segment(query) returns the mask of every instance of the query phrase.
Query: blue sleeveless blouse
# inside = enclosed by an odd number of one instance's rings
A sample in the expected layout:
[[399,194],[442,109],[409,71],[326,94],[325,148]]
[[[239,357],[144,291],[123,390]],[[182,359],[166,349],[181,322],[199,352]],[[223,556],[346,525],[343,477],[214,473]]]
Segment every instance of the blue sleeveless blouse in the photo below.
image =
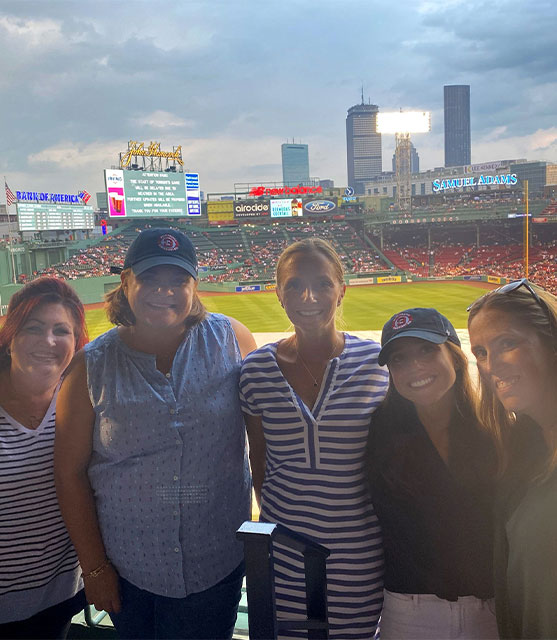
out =
[[85,346],[88,391],[96,415],[91,459],[88,472],[95,499],[99,522],[107,554],[121,576],[140,588],[166,597],[183,597],[209,588],[231,573],[242,560],[242,546],[235,538],[235,531],[250,515],[251,484],[246,448],[245,429],[238,396],[241,356],[234,332],[228,319],[220,314],[209,314],[207,318],[189,331],[176,353],[171,371],[166,375],[157,370],[155,356],[133,350],[122,341],[116,327]]

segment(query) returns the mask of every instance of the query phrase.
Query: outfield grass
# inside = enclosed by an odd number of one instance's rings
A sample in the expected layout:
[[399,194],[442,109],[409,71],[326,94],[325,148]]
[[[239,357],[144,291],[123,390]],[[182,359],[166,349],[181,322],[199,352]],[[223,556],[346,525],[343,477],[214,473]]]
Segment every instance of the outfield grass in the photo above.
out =
[[[403,309],[420,306],[434,307],[449,318],[456,328],[464,328],[468,325],[466,307],[474,300],[482,294],[482,289],[475,285],[458,282],[428,283],[423,283],[353,287],[348,287],[343,306],[343,322],[338,326],[346,330],[379,330],[390,316]],[[288,330],[290,325],[289,320],[278,302],[274,292],[262,292],[258,293],[235,294],[216,296],[202,296],[203,302],[210,311],[222,313],[236,318],[243,323],[253,332],[283,332]],[[87,322],[91,340],[111,327],[103,309],[89,309],[87,313]]]

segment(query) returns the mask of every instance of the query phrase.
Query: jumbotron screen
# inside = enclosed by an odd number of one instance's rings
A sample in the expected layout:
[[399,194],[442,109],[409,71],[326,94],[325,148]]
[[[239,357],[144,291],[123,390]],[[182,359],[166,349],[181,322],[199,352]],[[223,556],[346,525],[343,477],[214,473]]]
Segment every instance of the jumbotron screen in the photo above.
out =
[[200,202],[199,179],[198,174],[187,174],[168,172],[148,172],[113,169],[105,169],[105,177],[109,214],[113,218],[183,217],[201,214]]
[[94,229],[94,216],[93,207],[86,205],[77,205],[63,204],[18,202],[17,207],[18,222],[20,231],[38,231]]

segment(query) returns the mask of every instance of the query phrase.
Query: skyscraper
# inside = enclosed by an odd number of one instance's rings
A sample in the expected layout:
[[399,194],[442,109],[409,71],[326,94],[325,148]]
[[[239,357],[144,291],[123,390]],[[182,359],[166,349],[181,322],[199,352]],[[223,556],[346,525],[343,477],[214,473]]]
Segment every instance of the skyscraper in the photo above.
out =
[[281,145],[283,183],[287,186],[296,186],[300,184],[305,185],[309,184],[309,157],[307,144],[293,144],[285,143]]
[[[411,174],[419,173],[419,155],[413,143],[410,141],[410,154],[411,152],[410,160],[410,170]],[[396,171],[396,150],[392,158],[392,170],[394,174]]]
[[444,87],[444,117],[445,167],[467,165],[471,164],[470,102],[470,85],[450,85]]
[[363,193],[363,183],[382,173],[382,166],[381,134],[376,133],[376,120],[379,109],[377,105],[364,104],[362,95],[362,103],[349,108],[346,120],[347,158],[348,185],[354,188],[356,193]]

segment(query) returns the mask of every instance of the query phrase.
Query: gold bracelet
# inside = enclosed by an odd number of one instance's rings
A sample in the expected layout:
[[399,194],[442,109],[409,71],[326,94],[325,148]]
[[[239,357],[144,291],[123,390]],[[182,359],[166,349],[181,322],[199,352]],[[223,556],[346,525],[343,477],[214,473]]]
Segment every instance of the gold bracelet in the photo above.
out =
[[104,572],[106,568],[110,566],[111,564],[110,560],[106,559],[101,565],[87,574],[82,574],[82,579],[92,578],[96,578],[97,577]]

